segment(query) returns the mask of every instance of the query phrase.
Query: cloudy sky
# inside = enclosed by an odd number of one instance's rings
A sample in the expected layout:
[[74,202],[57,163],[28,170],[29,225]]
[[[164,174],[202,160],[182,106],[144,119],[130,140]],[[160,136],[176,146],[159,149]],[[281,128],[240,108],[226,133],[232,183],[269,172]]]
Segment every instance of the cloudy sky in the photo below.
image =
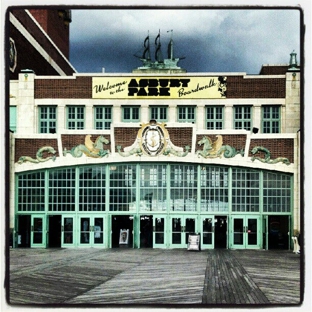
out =
[[72,10],[72,22],[70,26],[70,61],[79,73],[100,73],[104,67],[107,73],[120,72],[128,73],[142,64],[134,55],[143,53],[143,41],[149,32],[152,58],[154,57],[154,40],[160,30],[163,57],[167,52],[167,47],[171,34],[168,30],[173,30],[173,34],[175,57],[186,57],[178,63],[189,72],[245,72],[249,74],[258,74],[263,64],[285,64],[289,62],[290,54],[294,49],[298,54],[297,59],[300,63],[300,11],[293,8],[286,9],[263,7],[260,9],[213,9],[209,8],[193,9],[119,9],[106,9]]

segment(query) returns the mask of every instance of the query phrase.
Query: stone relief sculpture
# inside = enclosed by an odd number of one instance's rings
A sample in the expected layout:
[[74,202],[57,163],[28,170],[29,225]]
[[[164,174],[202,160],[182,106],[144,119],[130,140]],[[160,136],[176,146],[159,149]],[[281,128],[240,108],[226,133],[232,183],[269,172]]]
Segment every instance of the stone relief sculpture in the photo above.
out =
[[238,151],[233,147],[229,145],[223,145],[223,140],[222,135],[216,135],[216,139],[213,143],[212,141],[209,137],[205,136],[199,141],[198,142],[199,147],[203,145],[203,150],[199,150],[195,153],[199,156],[197,157],[210,158],[215,158],[224,156],[226,158],[230,158],[234,157],[238,154],[239,154],[244,157],[244,149]]
[[167,146],[163,153],[163,155],[168,155],[169,157],[171,153],[172,155],[180,157],[184,157],[189,153],[190,147],[191,146],[185,146],[185,151],[183,151],[183,148],[175,146],[171,141],[168,141],[167,144]]
[[165,127],[165,123],[158,123],[154,120],[152,120],[148,123],[143,123],[140,128],[138,132],[137,137],[134,143],[130,146],[124,148],[124,151],[121,151],[122,147],[119,145],[117,146],[117,150],[120,155],[124,157],[135,155],[140,156],[144,154],[148,156],[154,156],[163,155],[168,156],[171,154],[180,157],[185,157],[188,153],[191,147],[186,146],[184,152],[183,148],[176,146],[171,142],[168,131]]
[[251,153],[254,155],[258,153],[260,150],[260,152],[264,152],[265,154],[264,158],[261,158],[256,156],[252,156],[251,160],[254,161],[254,160],[258,160],[264,163],[274,164],[280,162],[281,162],[287,165],[290,165],[290,160],[289,162],[288,158],[283,157],[279,157],[274,159],[271,159],[271,154],[269,150],[264,147],[260,146],[257,146],[252,149]]
[[[18,164],[21,164],[25,162],[29,162],[36,163],[45,162],[51,160],[51,158],[54,162],[56,158],[56,155],[55,157],[56,152],[54,148],[50,146],[44,146],[39,149],[36,154],[36,159],[33,158],[28,156],[21,156],[18,161]],[[52,155],[54,156],[49,156],[45,158],[43,158],[43,153],[53,154]]]
[[101,158],[108,155],[111,151],[104,149],[104,145],[108,144],[109,140],[102,136],[97,137],[96,141],[94,143],[91,139],[91,135],[86,135],[85,140],[85,144],[80,144],[74,147],[70,150],[64,149],[63,154],[65,157],[68,153],[70,154],[74,157],[80,157],[84,154],[89,157],[97,158]]
[[128,147],[125,147],[123,153],[121,150],[122,147],[119,145],[117,146],[117,150],[120,155],[124,157],[127,157],[132,155],[141,156],[143,153],[140,146],[138,138],[134,143],[134,144]]

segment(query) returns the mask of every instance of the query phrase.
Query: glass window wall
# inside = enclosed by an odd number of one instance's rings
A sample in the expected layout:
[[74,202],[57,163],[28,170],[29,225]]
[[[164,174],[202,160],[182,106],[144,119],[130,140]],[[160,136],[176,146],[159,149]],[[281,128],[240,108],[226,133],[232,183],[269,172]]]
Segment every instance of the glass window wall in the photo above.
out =
[[201,166],[200,171],[201,198],[200,205],[200,211],[217,212],[224,212],[229,211],[228,190],[229,185],[228,180],[228,168],[208,166]]
[[268,172],[264,172],[263,177],[263,212],[279,212],[277,213],[285,212],[291,212],[291,196],[292,192],[291,187],[292,183],[291,182],[291,176],[282,174]]
[[253,171],[249,169],[233,169],[232,176],[232,211],[239,212],[260,212],[260,171]]
[[75,168],[66,168],[64,169],[60,169],[49,172],[48,207],[48,211],[75,211],[75,178],[76,180]]
[[179,164],[175,165],[171,165],[170,174],[170,194],[169,209],[172,211],[196,211],[197,201],[197,165],[186,165]]
[[45,203],[45,174],[44,170],[39,172],[29,173],[25,173],[19,176],[17,184],[18,190],[18,211],[44,211]]
[[140,166],[140,194],[139,211],[167,211],[167,165],[157,164],[145,164]]
[[105,211],[105,190],[106,186],[105,183],[106,181],[105,166],[92,166],[88,167],[79,167],[79,211]]
[[83,166],[24,173],[19,173],[16,180],[17,194],[16,200],[18,212],[34,211],[65,211],[70,212],[105,211],[162,212],[172,211],[177,212],[228,212],[257,213],[261,212],[270,213],[292,213],[292,175],[244,168],[232,168],[212,165],[151,163],[139,164],[132,164],[115,164],[87,165]]
[[136,211],[136,175],[136,164],[132,165],[118,165],[110,167],[109,180],[109,211]]

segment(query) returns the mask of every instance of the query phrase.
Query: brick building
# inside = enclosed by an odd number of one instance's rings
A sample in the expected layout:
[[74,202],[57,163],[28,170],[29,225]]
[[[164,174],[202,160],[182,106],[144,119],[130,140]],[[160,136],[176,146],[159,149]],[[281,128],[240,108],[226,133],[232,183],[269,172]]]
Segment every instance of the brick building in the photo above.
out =
[[258,76],[241,73],[188,73],[177,66],[170,54],[166,62],[145,63],[131,73],[117,74],[87,74],[69,73],[57,76],[53,72],[42,75],[30,71],[20,72],[10,80],[10,105],[17,113],[11,116],[11,176],[10,221],[14,247],[117,247],[124,243],[132,248],[186,248],[189,233],[199,233],[201,237],[201,248],[247,248],[260,249],[291,248],[291,236],[300,229],[299,181],[300,69],[295,60],[295,53],[291,53],[291,63],[282,65],[263,65]]
[[18,74],[23,70],[31,69],[38,75],[71,75],[76,72],[68,60],[69,56],[69,27],[71,20],[71,10],[33,9],[26,10],[18,9],[12,9],[7,11],[8,31],[8,40],[9,74],[9,80],[18,79]]

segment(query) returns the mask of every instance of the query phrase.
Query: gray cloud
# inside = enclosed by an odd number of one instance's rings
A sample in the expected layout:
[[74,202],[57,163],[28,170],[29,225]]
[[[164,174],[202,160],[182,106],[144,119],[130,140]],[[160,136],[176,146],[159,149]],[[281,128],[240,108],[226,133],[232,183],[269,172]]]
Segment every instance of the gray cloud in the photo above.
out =
[[262,64],[286,64],[289,60],[289,55],[294,49],[298,54],[298,62],[299,58],[300,29],[299,10],[289,9],[212,10],[208,9],[195,10],[191,9],[178,9],[170,10],[166,9],[132,10],[127,9],[111,10],[104,10],[73,10],[70,28],[71,43],[70,50],[70,61],[78,72],[101,72],[103,66],[107,72],[130,72],[141,64],[140,60],[132,55],[143,52],[143,41],[149,31],[150,42],[153,49],[154,40],[160,29],[163,56],[165,57],[170,36],[167,31],[173,29],[173,37],[175,44],[175,57],[187,57],[178,64],[189,72],[246,72],[250,74],[258,74]]

